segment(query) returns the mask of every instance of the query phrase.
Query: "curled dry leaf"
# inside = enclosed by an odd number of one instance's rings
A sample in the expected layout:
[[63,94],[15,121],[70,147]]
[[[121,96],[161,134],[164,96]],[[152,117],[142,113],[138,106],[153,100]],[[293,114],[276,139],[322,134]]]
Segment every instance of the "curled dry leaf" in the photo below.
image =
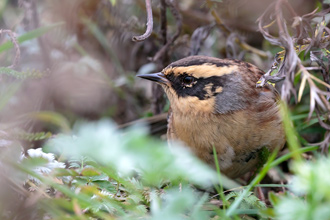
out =
[[[330,107],[329,103],[330,91],[329,79],[330,59],[330,52],[326,49],[330,44],[330,31],[324,20],[324,16],[330,12],[330,8],[317,13],[317,9],[312,12],[299,17],[290,5],[288,1],[284,0],[278,0],[271,4],[258,20],[259,30],[270,43],[284,48],[284,51],[278,53],[272,66],[266,74],[262,76],[257,85],[259,87],[264,86],[267,81],[276,82],[284,80],[281,89],[282,100],[289,101],[292,95],[294,96],[296,101],[301,102],[304,89],[308,85],[310,89],[309,97],[310,99],[309,113],[308,118],[310,119],[315,111],[319,121],[320,126],[329,131],[330,130],[329,119]],[[298,56],[304,50],[304,56],[310,55],[311,62],[316,62],[319,68],[309,68],[305,66]],[[291,27],[287,27],[282,11],[284,7],[289,10],[291,14],[294,18]],[[276,23],[278,31],[278,36],[273,36],[268,29]],[[301,74],[298,96],[294,82],[295,77]],[[312,70],[320,70],[322,74],[323,80],[319,79],[310,72]],[[328,146],[330,140],[328,131],[323,143],[321,141],[320,146]],[[270,21],[268,18],[275,19]],[[291,36],[289,33],[295,33]],[[324,90],[320,87],[323,86]]]

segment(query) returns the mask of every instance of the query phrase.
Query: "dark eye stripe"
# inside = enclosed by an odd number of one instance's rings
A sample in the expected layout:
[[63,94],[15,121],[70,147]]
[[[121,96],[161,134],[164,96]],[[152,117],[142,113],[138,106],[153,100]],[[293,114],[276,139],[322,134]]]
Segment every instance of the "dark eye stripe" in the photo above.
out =
[[[215,92],[217,88],[222,87],[224,86],[228,76],[227,75],[221,76],[214,76],[206,78],[194,78],[194,77],[187,74],[188,73],[184,73],[177,76],[173,74],[169,74],[165,77],[171,82],[172,87],[175,91],[179,97],[195,96],[201,100],[205,100],[214,96],[218,94]],[[213,85],[210,91],[214,94],[210,96],[210,95],[208,91],[210,90],[205,87],[211,83]],[[186,85],[190,85],[192,84],[187,84],[191,79],[194,83],[192,86],[188,87],[184,86]],[[184,81],[186,81],[187,79],[186,83]]]

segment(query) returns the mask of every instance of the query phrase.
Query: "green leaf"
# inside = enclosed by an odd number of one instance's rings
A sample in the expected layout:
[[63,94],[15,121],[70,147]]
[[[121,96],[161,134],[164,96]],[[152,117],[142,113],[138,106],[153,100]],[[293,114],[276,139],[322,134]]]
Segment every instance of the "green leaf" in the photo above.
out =
[[115,185],[109,181],[105,180],[95,180],[97,181],[92,181],[92,185],[93,184],[104,190],[105,190],[113,194],[116,193],[117,190]]
[[138,173],[142,178],[142,182],[148,186],[155,186],[159,187],[167,181],[172,181],[172,184],[177,185],[183,182],[189,181],[201,186],[209,186],[217,181],[215,172],[208,166],[199,160],[194,155],[178,144],[170,150],[165,143],[151,138],[147,136],[147,129],[141,126],[129,129],[125,133],[118,131],[114,124],[105,120],[94,123],[79,123],[74,126],[74,137],[67,135],[60,135],[50,140],[47,144],[47,151],[56,151],[69,159],[75,157],[85,156],[90,158],[105,168],[116,171],[110,176],[117,175],[118,172],[123,177],[129,177]]
[[88,185],[83,185],[85,186],[80,186],[81,192],[82,193],[85,195],[88,195],[90,197],[99,193],[99,191],[96,186]]
[[112,5],[114,6],[116,4],[116,0],[109,0]]
[[[266,207],[265,203],[259,200],[256,196],[251,193],[253,192],[249,192],[249,193],[245,195],[240,205],[239,204],[239,209],[244,209],[244,210],[248,209],[261,208],[266,208]],[[234,191],[226,195],[226,200],[229,201],[239,198],[243,193],[245,191],[237,191],[239,192]]]
[[268,197],[269,195],[269,199],[274,207],[275,206],[279,203],[279,199],[280,200],[278,196],[277,195],[276,196],[274,192],[269,192]]
[[[162,202],[155,191],[152,195],[153,199],[151,201],[151,207],[150,212],[152,220],[158,220],[181,219],[209,219],[211,213],[204,211],[202,207],[196,204],[201,203],[203,204],[207,198],[195,192],[191,189],[187,188],[184,188],[180,191],[177,189],[168,190],[164,196],[162,196]],[[192,210],[197,206],[197,210],[195,210],[190,214],[185,214]]]
[[[61,213],[62,216],[68,215],[68,213],[74,213],[73,208],[73,204],[65,198],[51,198],[44,201],[45,202],[40,202],[40,205],[46,210],[50,212],[51,213],[59,215],[59,212]],[[60,212],[61,210],[63,213]]]
[[79,174],[79,173],[72,169],[59,168],[55,168],[53,172],[53,175],[57,177],[66,176],[78,176]]
[[148,212],[148,210],[146,206],[144,205],[137,205],[135,209],[136,209],[137,213],[141,215],[146,215]]
[[85,168],[81,171],[81,175],[86,176],[97,176],[101,174],[96,170],[96,169],[88,167],[89,168]]
[[274,218],[276,217],[275,212],[273,208],[269,208],[265,209],[259,210],[259,213],[266,218]]
[[[51,30],[64,24],[64,22],[60,22],[47,26],[41,27],[26,33],[17,38],[17,41],[20,43],[33,39],[37,38],[50,31]],[[13,48],[13,44],[10,40],[0,45],[0,53],[2,52],[10,49]]]

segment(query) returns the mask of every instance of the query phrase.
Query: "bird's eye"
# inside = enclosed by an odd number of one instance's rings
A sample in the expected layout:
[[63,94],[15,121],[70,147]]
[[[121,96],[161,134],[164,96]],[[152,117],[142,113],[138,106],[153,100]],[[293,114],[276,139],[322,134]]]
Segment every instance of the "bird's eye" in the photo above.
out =
[[193,82],[194,78],[190,76],[185,76],[187,77],[184,77],[182,81],[185,85],[189,85]]

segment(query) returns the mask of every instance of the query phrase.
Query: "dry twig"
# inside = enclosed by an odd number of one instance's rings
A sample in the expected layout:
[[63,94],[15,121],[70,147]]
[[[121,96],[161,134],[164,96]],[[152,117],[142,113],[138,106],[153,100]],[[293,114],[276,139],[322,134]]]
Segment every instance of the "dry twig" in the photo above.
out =
[[1,37],[2,33],[7,34],[9,37],[14,46],[15,52],[15,56],[13,60],[11,65],[9,66],[8,67],[8,68],[12,68],[12,69],[16,67],[20,59],[20,54],[21,54],[18,41],[17,42],[17,38],[16,38],[14,33],[10,30],[4,30],[0,29],[0,35]]
[[[316,17],[322,17],[330,11],[329,9],[316,13],[316,10],[299,18],[286,0],[278,0],[269,7],[259,19],[259,29],[263,35],[270,43],[283,47],[284,51],[278,53],[271,68],[260,80],[258,86],[262,86],[268,81],[275,82],[284,80],[281,90],[282,99],[288,101],[293,94],[299,103],[302,99],[304,88],[308,85],[310,89],[310,104],[308,118],[312,117],[313,112],[315,112],[319,121],[320,126],[327,130],[324,141],[317,144],[321,146],[323,152],[325,152],[329,145],[330,139],[329,131],[330,127],[329,123],[330,119],[330,106],[329,101],[330,93],[329,76],[330,62],[329,64],[330,52],[326,49],[330,44],[330,29],[326,27],[325,22],[316,23],[311,20]],[[290,35],[282,14],[282,7],[286,6],[295,18],[292,26],[297,31],[294,37]],[[305,50],[305,55],[310,52],[310,60],[317,63],[319,67],[308,68],[303,65],[297,54]],[[269,33],[268,28],[276,22],[278,29],[278,37],[274,37]],[[301,73],[301,79],[297,98],[297,92],[294,83],[294,79]],[[308,71],[320,69],[324,80],[318,78]],[[275,21],[272,21],[268,26],[266,22],[266,15],[270,17],[275,17]],[[324,91],[317,86],[320,84],[326,88]],[[312,48],[317,48],[316,51],[310,51]],[[271,73],[275,70],[279,71],[271,75]]]
[[160,18],[161,22],[160,23],[161,35],[163,39],[163,44],[166,45],[167,41],[167,25],[166,10],[167,6],[166,5],[166,0],[160,0]]
[[133,36],[132,39],[133,41],[138,42],[143,41],[148,38],[151,34],[153,30],[153,18],[152,11],[151,0],[145,0],[147,13],[147,27],[146,31],[143,35],[137,36]]
[[167,53],[170,46],[172,46],[176,39],[179,37],[182,30],[182,17],[180,13],[179,14],[179,9],[177,8],[176,1],[174,0],[166,0],[166,3],[169,8],[170,8],[171,12],[175,18],[176,20],[176,27],[177,25],[176,31],[171,39],[167,41],[167,42],[156,54],[153,58],[153,61],[157,61]]
[[193,33],[191,37],[190,44],[190,55],[197,55],[199,52],[204,42],[209,35],[212,30],[215,26],[215,23],[213,23],[211,24],[197,28]]

